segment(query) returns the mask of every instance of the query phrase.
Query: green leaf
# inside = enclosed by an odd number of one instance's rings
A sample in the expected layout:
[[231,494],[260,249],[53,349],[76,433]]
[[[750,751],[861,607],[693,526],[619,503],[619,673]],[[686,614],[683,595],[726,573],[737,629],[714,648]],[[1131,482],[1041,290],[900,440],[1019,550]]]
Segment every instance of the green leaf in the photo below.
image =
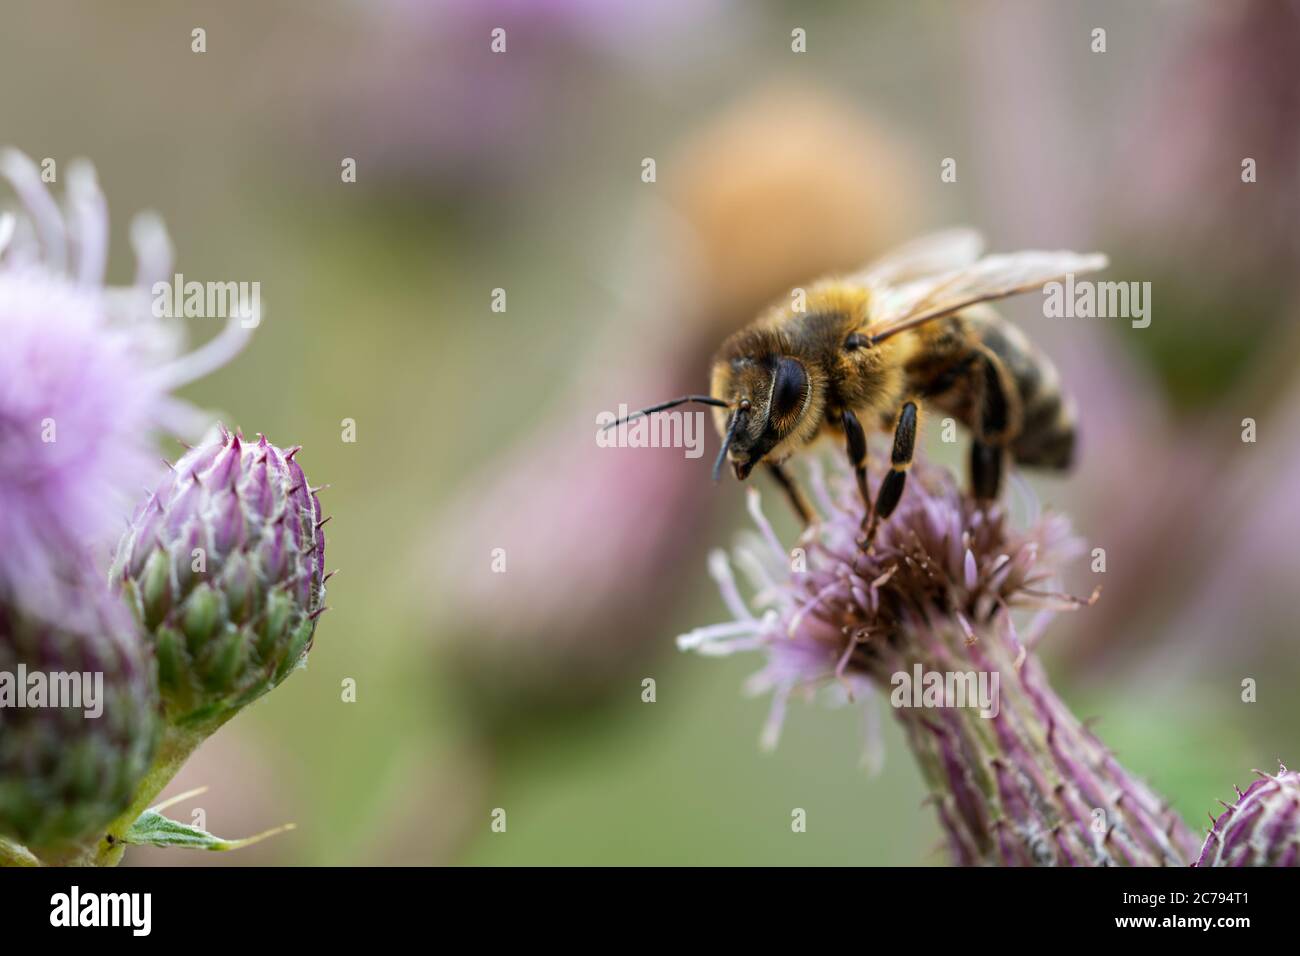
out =
[[0,867],[34,867],[40,865],[40,861],[28,850],[20,844],[0,835]]
[[132,824],[121,838],[121,842],[130,845],[141,845],[222,851],[234,850],[251,845],[272,836],[295,828],[294,823],[286,824],[243,839],[229,840],[220,838],[202,829],[170,819],[158,811],[176,800],[172,800],[155,808],[145,810]]

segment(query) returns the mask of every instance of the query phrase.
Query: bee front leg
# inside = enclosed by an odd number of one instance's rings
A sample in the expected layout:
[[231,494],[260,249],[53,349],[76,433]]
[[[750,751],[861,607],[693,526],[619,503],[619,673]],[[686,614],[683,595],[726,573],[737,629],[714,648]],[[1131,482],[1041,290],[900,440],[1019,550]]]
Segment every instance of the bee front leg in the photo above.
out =
[[[850,463],[854,470],[857,483],[865,508],[869,515],[872,505],[867,481],[866,462],[867,447],[865,433],[857,417],[851,410],[846,409],[841,412],[841,422],[846,438],[846,449]],[[869,518],[864,517],[864,527]]]
[[918,427],[918,408],[916,402],[908,401],[903,405],[895,426],[891,458],[891,467],[880,485],[865,537],[868,546],[874,538],[879,522],[889,517],[901,499],[906,482],[907,472],[913,460]]
[[766,461],[766,466],[782,489],[795,512],[806,528],[818,520],[817,513],[807,499],[798,483],[782,464],[770,461]]

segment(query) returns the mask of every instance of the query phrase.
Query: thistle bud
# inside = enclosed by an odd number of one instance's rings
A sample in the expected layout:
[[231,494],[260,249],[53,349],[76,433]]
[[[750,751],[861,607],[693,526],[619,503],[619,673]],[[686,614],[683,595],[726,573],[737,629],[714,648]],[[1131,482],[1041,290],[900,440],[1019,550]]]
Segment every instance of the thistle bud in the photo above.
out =
[[210,730],[282,682],[307,654],[324,604],[324,541],[319,500],[294,459],[298,448],[282,451],[261,435],[255,444],[221,428],[219,439],[188,451],[138,510],[120,545],[110,579],[122,591],[156,651],[161,695],[167,720],[177,727]]
[[38,850],[74,844],[91,835],[124,809],[148,768],[158,738],[157,696],[152,663],[127,610],[97,580],[87,579],[60,596],[57,617],[0,596],[0,832]]
[[1237,790],[1238,799],[1214,821],[1195,866],[1202,867],[1280,866],[1285,867],[1300,866],[1300,773],[1281,768],[1277,775],[1262,775],[1244,792]]

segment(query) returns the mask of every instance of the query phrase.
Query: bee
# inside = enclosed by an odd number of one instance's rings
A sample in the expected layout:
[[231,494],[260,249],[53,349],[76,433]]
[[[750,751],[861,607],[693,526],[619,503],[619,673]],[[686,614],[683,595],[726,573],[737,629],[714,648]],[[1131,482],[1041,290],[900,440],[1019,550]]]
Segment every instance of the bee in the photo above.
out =
[[[1006,456],[1021,465],[1063,470],[1072,464],[1076,436],[1075,405],[1063,392],[1055,367],[1018,328],[999,316],[985,303],[1039,288],[1052,281],[1106,267],[1105,255],[1031,251],[981,257],[984,241],[971,229],[952,229],[911,242],[852,275],[819,281],[805,290],[801,310],[794,309],[793,295],[724,341],[712,363],[710,395],[690,395],[643,410],[630,418],[694,401],[712,406],[723,444],[713,467],[715,481],[728,460],[736,477],[743,482],[760,462],[770,471],[806,525],[816,520],[815,512],[783,464],[790,456],[829,434],[843,443],[866,509],[863,524],[867,543],[900,502],[916,447],[923,410],[952,416],[972,434],[969,469],[972,496],[984,503],[998,499]],[[890,466],[873,499],[869,493],[866,466],[868,429],[892,435]]]

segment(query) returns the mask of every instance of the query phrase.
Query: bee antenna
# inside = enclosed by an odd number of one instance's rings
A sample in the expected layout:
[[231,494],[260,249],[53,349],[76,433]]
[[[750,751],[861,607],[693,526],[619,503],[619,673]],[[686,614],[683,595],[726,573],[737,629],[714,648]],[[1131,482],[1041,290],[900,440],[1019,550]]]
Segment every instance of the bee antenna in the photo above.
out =
[[738,409],[732,418],[712,471],[712,478],[715,483],[720,479],[720,474],[730,446],[741,424],[742,419],[746,413],[744,409]]
[[726,408],[731,406],[726,402],[709,396],[697,395],[687,395],[640,410],[622,419],[617,419],[601,427],[603,431],[643,416],[691,402]]

